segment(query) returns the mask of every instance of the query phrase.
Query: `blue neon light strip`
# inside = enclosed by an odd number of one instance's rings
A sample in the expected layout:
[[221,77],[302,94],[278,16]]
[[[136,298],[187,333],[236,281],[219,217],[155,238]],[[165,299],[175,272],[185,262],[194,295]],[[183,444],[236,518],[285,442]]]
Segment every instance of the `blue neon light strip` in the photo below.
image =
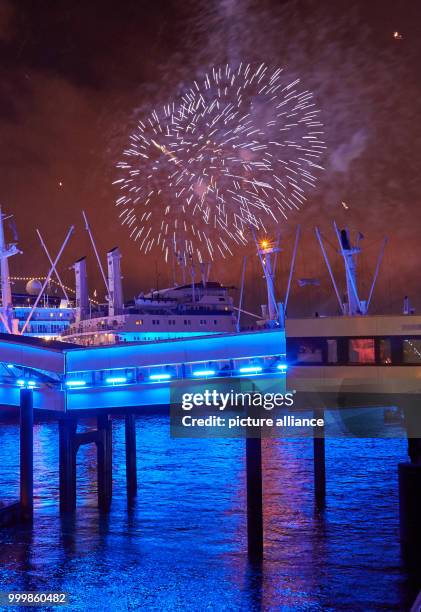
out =
[[66,381],[66,386],[71,387],[82,387],[86,385],[86,381],[82,380],[68,380],[70,381]]
[[193,375],[199,377],[214,376],[215,374],[215,370],[199,370],[193,372]]
[[119,384],[125,383],[127,382],[127,378],[122,376],[115,376],[117,377],[112,377],[106,378],[106,383],[109,384]]
[[154,374],[149,376],[150,380],[157,380],[155,381],[163,380],[167,380],[171,378],[171,376],[172,375],[163,373],[161,374]]
[[249,373],[258,373],[262,371],[262,367],[258,366],[250,366],[246,367],[243,367],[239,369],[239,372],[244,374]]
[[22,379],[17,379],[16,382],[19,387],[24,388],[32,388],[30,389],[36,388],[36,381],[32,380]]
[[279,364],[277,367],[277,369],[283,371],[287,370],[288,367],[287,364]]

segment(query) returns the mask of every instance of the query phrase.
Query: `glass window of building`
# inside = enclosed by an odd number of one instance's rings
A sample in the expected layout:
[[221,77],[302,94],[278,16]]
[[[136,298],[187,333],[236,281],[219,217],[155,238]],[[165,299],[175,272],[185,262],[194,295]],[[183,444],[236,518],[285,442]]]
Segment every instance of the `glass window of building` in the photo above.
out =
[[338,361],[338,353],[337,340],[335,339],[327,339],[327,360],[330,364],[339,362]]
[[404,339],[403,344],[403,359],[404,363],[408,363],[416,364],[421,363],[421,338],[415,338],[413,339]]
[[349,340],[349,359],[350,363],[361,364],[375,364],[375,343],[373,338],[354,338]]
[[293,362],[304,364],[319,364],[323,362],[323,339],[307,338],[300,339],[295,339],[287,340],[287,358]]
[[379,341],[379,360],[380,364],[385,365],[389,365],[392,363],[391,350],[391,342],[389,338],[381,338]]

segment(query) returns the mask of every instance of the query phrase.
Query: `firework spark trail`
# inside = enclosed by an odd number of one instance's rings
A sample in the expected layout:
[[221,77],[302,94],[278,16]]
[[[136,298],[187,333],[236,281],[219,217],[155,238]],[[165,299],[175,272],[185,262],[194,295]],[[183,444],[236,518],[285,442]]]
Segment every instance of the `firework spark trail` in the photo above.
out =
[[114,183],[122,190],[116,201],[121,222],[130,229],[130,234],[145,254],[158,247],[167,259],[171,253],[176,253],[179,261],[194,257],[200,262],[219,254],[224,257],[232,252],[233,245],[247,244],[249,230],[266,231],[267,226],[287,218],[289,211],[299,208],[306,201],[305,188],[315,186],[316,173],[323,168],[318,161],[324,152],[323,129],[311,92],[298,90],[299,80],[288,82],[280,68],[271,71],[267,65],[240,64],[236,69],[228,65],[213,67],[200,83],[196,81],[177,104],[168,104],[160,110],[155,109],[145,120],[139,122],[124,153],[124,159],[116,164],[121,175]]

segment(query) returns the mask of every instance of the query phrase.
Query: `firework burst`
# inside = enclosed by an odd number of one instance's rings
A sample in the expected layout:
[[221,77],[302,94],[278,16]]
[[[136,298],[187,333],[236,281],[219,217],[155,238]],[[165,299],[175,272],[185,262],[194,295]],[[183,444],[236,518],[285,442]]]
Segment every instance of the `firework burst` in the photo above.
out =
[[213,68],[200,82],[194,81],[192,86],[179,101],[155,110],[139,122],[117,167],[121,176],[114,182],[120,189],[116,202],[121,223],[129,228],[130,234],[145,254],[156,248],[162,251],[166,260],[173,253],[186,262],[188,258],[197,258],[201,262],[216,255],[227,256],[238,245],[246,244],[251,230],[267,232],[268,226],[287,218],[289,212],[302,206],[306,199],[306,189],[315,185],[317,171],[322,169],[319,160],[325,149],[322,139],[323,127],[311,92],[300,88],[299,80],[289,81],[280,67],[272,71],[264,63],[254,69],[250,64],[241,64],[234,70],[228,65]]

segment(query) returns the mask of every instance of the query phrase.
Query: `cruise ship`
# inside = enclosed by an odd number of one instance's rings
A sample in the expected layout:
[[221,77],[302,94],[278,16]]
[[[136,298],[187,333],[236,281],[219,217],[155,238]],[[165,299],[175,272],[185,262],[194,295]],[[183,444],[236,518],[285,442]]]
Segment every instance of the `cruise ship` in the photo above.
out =
[[[59,290],[55,295],[51,290],[53,282],[50,269],[49,278],[21,278],[14,281],[24,284],[25,291],[12,291],[14,277],[9,274],[9,258],[20,253],[15,242],[7,243],[5,238],[4,221],[9,218],[0,212],[1,305],[0,310],[0,332],[40,337],[47,340],[58,340],[85,345],[102,345],[129,342],[144,342],[236,331],[237,321],[233,301],[228,288],[217,282],[208,280],[210,268],[207,264],[201,267],[201,282],[191,282],[139,295],[128,302],[124,302],[120,264],[121,256],[119,249],[115,248],[107,253],[107,274],[100,268],[106,287],[107,301],[105,305],[98,304],[89,297],[87,275],[86,258],[81,258],[74,264],[75,280],[75,291],[63,285],[59,276],[60,283],[55,283]],[[90,237],[97,255],[90,228],[84,215]],[[69,293],[75,296],[69,299]]]
[[[41,337],[47,340],[58,339],[74,319],[75,315],[74,305],[67,295],[62,294],[61,287],[53,281],[45,282],[45,290],[42,291],[45,278],[17,278],[9,275],[9,258],[22,252],[17,248],[16,242],[7,243],[5,238],[4,221],[11,218],[3,214],[0,206],[0,272],[1,280],[0,333],[22,334],[30,336]],[[18,291],[14,290],[14,283],[23,285]],[[60,293],[56,293],[52,288],[58,285]]]
[[75,321],[62,333],[62,340],[83,345],[102,345],[129,342],[144,342],[221,333],[235,332],[237,321],[233,301],[228,289],[219,283],[211,281],[203,274],[201,283],[194,282],[141,294],[128,303],[124,303],[120,266],[121,253],[117,247],[107,253],[107,277],[108,305],[93,309],[89,305],[87,286],[86,259],[82,258],[75,265],[76,291],[76,308]]

